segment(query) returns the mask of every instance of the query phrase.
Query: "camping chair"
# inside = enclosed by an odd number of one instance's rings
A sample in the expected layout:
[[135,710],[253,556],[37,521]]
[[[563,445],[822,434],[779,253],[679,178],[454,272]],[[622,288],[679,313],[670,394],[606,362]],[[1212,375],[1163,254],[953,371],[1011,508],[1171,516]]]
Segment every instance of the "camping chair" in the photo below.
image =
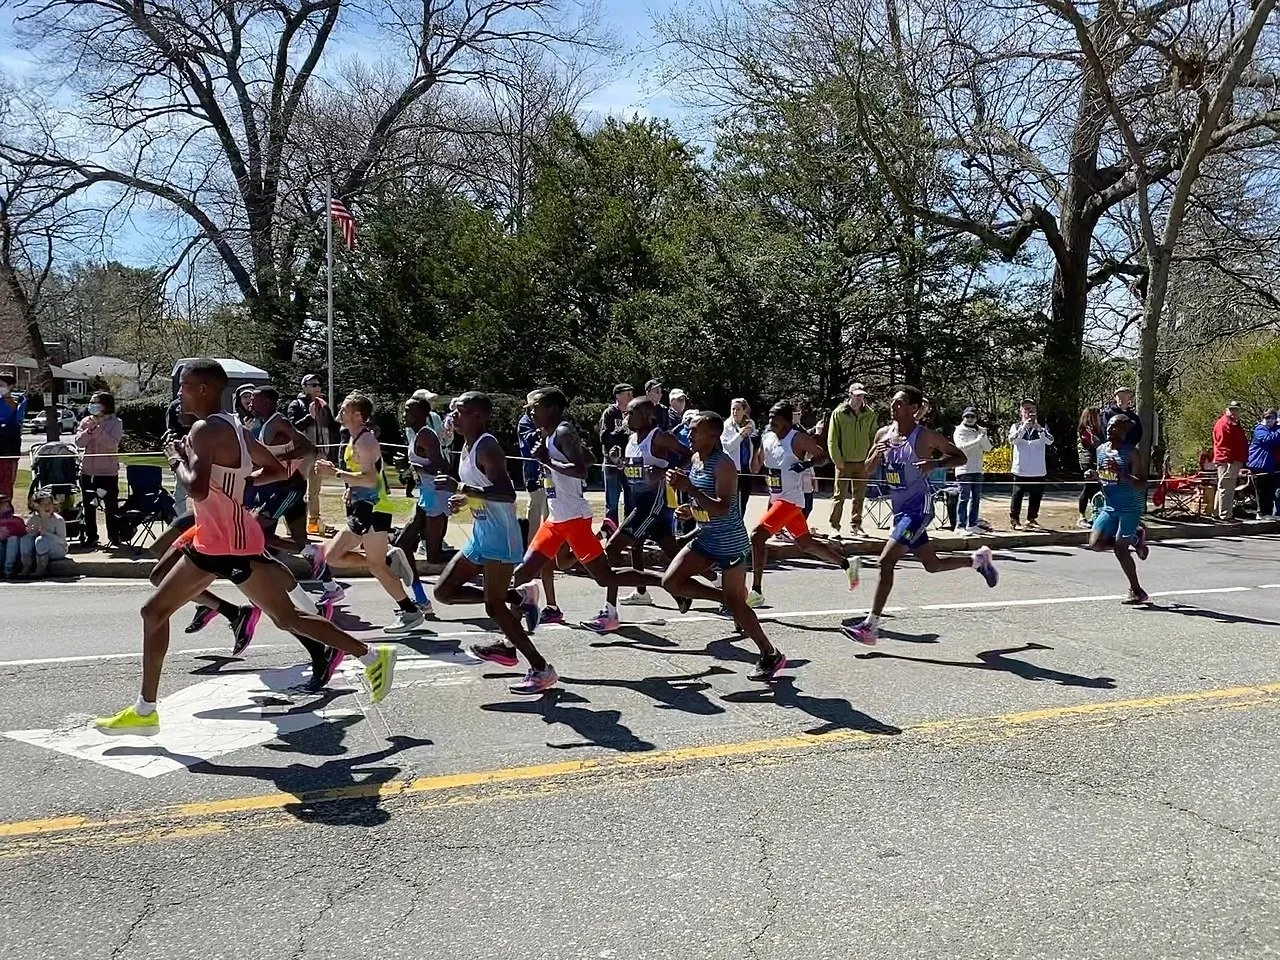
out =
[[888,488],[884,481],[883,465],[880,465],[867,479],[863,507],[863,516],[880,529],[887,529],[891,526],[893,512]]
[[932,492],[932,518],[929,525],[943,529],[953,529],[950,524],[950,517],[956,516],[958,511],[959,485],[952,481],[931,482]]
[[176,519],[175,503],[172,496],[163,486],[163,472],[160,467],[152,465],[126,465],[126,476],[129,492],[127,497],[119,507],[119,526],[121,539],[136,550],[157,540],[159,536],[155,525],[160,524],[161,532]]
[[83,508],[79,483],[80,469],[80,450],[68,441],[51,441],[34,446],[30,451],[32,479],[28,495],[40,489],[50,490],[58,511],[66,523],[68,541],[80,538],[83,530]]

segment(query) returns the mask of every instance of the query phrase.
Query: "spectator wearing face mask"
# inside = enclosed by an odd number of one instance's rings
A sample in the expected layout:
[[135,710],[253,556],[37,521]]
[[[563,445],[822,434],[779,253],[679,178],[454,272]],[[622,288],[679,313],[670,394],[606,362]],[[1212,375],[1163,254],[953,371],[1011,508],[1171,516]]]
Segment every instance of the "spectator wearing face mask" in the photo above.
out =
[[75,435],[75,444],[84,451],[80,481],[84,504],[84,527],[86,544],[94,548],[100,543],[97,522],[97,506],[103,508],[108,543],[119,544],[118,536],[119,464],[118,455],[123,432],[122,423],[116,415],[114,398],[108,392],[99,392],[92,395],[88,415],[81,421]]
[[993,448],[985,427],[978,424],[978,411],[972,405],[964,410],[962,420],[953,433],[953,442],[966,457],[966,463],[955,471],[959,490],[957,506],[957,525],[970,535],[975,535],[981,532],[979,525],[983,467],[983,456]]

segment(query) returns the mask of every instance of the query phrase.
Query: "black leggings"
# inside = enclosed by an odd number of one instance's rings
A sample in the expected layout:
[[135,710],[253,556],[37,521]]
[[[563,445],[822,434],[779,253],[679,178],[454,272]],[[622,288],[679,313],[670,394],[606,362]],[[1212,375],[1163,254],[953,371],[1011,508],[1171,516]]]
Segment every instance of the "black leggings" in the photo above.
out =
[[[83,500],[84,530],[85,543],[96,544],[100,541],[96,516],[99,502],[103,508],[107,539],[113,543],[118,542],[118,516],[119,482],[118,476],[96,476],[82,475],[80,479]],[[99,498],[98,490],[103,491]]]
[[1101,491],[1101,486],[1099,482],[1086,482],[1080,493],[1078,500],[1078,511],[1081,516],[1088,517],[1090,504],[1094,496]]
[[1010,516],[1016,524],[1020,519],[1024,495],[1028,500],[1027,517],[1028,522],[1035,522],[1038,517],[1043,491],[1042,482],[1037,481],[1023,482],[1015,481],[1011,501]]

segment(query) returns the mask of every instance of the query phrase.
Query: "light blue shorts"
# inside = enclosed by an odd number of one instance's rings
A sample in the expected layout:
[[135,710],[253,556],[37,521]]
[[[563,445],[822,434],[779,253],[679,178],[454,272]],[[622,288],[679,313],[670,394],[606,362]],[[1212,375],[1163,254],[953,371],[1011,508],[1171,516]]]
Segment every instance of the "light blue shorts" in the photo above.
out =
[[1142,516],[1141,509],[1130,511],[1121,511],[1106,505],[1099,511],[1092,524],[1093,531],[1106,538],[1132,540],[1136,539]]
[[445,515],[447,498],[435,487],[434,482],[427,482],[427,480],[420,480],[418,484],[416,503],[428,517],[436,517]]
[[518,565],[524,557],[523,538],[513,503],[491,503],[484,504],[482,517],[473,510],[473,523],[471,533],[461,550],[466,559],[478,567],[490,562]]

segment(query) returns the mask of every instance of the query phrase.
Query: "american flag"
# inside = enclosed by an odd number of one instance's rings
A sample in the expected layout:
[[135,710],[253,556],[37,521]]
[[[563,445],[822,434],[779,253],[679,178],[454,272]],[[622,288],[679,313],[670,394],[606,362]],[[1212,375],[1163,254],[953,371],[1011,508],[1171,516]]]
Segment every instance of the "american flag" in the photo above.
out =
[[354,217],[348,208],[338,198],[330,198],[330,214],[333,220],[337,223],[341,230],[344,243],[349,250],[354,250],[356,245],[356,225]]

